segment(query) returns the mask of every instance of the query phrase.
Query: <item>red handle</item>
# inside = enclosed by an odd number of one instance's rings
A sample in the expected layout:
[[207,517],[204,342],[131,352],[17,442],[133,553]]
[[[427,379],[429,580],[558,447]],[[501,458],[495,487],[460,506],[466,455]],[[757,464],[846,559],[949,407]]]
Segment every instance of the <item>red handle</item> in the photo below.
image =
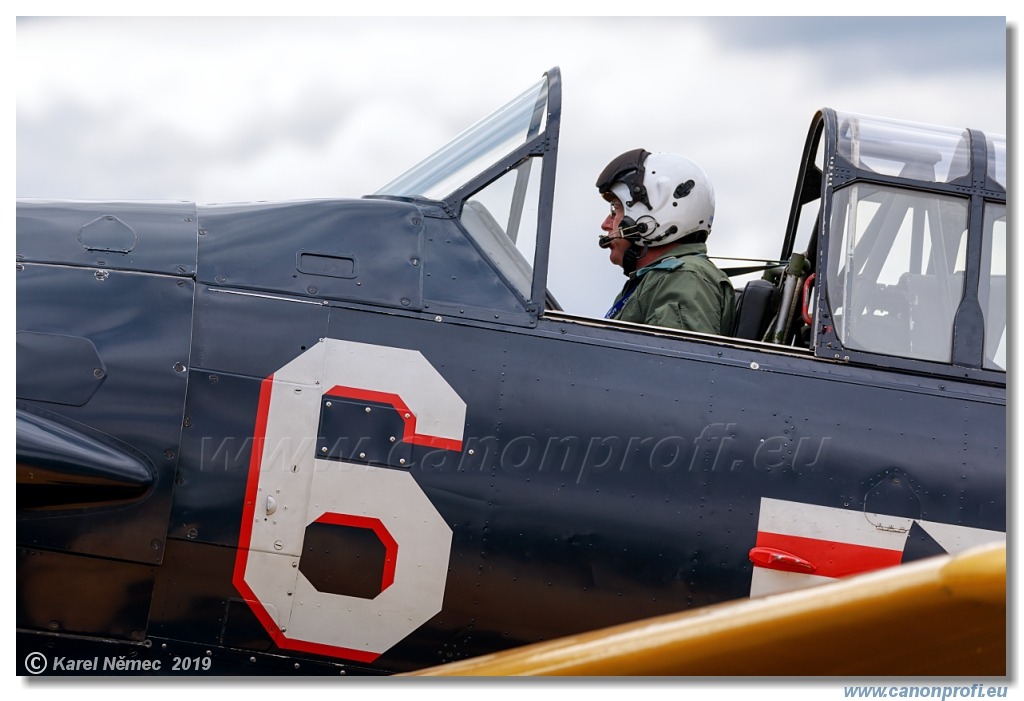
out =
[[749,553],[748,557],[755,565],[770,569],[789,572],[806,573],[814,572],[816,568],[813,564],[795,555],[775,548],[765,547],[755,547]]

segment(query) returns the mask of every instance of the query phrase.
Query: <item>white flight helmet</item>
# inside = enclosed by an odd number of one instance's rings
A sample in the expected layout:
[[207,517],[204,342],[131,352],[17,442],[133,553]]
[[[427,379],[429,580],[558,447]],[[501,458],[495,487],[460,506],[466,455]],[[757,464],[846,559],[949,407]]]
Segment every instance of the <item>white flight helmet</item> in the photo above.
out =
[[603,170],[596,183],[600,193],[608,200],[609,194],[618,197],[626,212],[622,222],[622,235],[650,246],[661,246],[698,232],[710,234],[715,208],[714,192],[710,179],[700,166],[688,158],[672,153],[649,153],[641,148],[625,153],[616,158]]

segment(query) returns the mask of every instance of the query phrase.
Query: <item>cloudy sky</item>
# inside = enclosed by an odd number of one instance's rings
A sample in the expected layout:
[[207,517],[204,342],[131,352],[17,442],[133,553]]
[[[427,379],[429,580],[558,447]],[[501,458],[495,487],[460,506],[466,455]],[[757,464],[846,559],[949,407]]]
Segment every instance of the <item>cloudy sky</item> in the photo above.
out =
[[714,181],[718,204],[711,254],[773,258],[780,247],[803,141],[813,113],[820,107],[1006,133],[1007,25],[1004,17],[907,17],[747,18],[654,17],[134,18],[19,18],[16,31],[17,196],[34,198],[187,200],[204,203],[359,196],[369,194],[557,66],[563,71],[563,105],[550,287],[567,311],[600,317],[624,279],[595,243],[606,208],[593,186],[596,175],[613,156],[635,147],[683,153],[700,162]]

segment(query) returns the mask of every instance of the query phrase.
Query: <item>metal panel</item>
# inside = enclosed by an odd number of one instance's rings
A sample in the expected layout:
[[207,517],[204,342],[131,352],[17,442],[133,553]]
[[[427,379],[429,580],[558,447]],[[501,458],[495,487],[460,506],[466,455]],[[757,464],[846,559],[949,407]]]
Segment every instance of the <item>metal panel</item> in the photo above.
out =
[[403,467],[409,462],[411,454],[411,444],[402,441],[405,424],[396,407],[379,402],[342,397],[326,393],[321,400],[321,416],[317,436],[316,453],[318,457],[367,464],[385,465],[398,468]]
[[[76,422],[125,444],[155,467],[154,485],[147,499],[129,505],[18,514],[18,543],[141,562],[159,562],[163,548],[180,437],[189,355],[193,285],[192,280],[141,273],[93,270],[62,266],[24,264],[17,273],[17,315],[19,330],[39,334],[63,334],[89,340],[106,367],[104,381],[86,405],[78,406],[42,401],[26,402],[52,413],[51,419]],[[32,379],[38,386],[61,379],[60,371]],[[61,393],[58,387],[48,394],[52,399]]]
[[57,334],[46,334],[30,332],[17,332],[17,398],[77,406],[84,406],[97,390],[106,376],[106,370],[92,342],[87,338]]
[[197,248],[197,218],[195,204],[178,202],[61,202],[22,200],[17,202],[17,257],[19,262],[38,262],[150,272],[189,276],[194,274]]
[[181,451],[168,537],[232,547],[238,542],[248,472],[253,445],[254,421],[260,393],[260,379],[198,370],[192,372],[182,438]]
[[422,309],[422,212],[409,203],[372,200],[327,200],[211,207],[201,207],[199,280],[208,284],[299,295],[306,298],[354,301],[413,310]]
[[453,219],[427,217],[424,250],[426,276],[424,280],[425,310],[443,315],[485,320],[527,324],[535,322],[535,317],[528,314],[519,296],[512,291],[512,285],[502,278],[491,263],[470,240]]
[[[61,553],[41,551],[19,547],[17,553],[16,615],[18,627],[61,633],[79,633],[125,640],[141,641],[145,639],[155,567]],[[69,583],[74,583],[74,591],[68,590]]]
[[192,367],[214,372],[228,372],[262,379],[326,336],[329,310],[321,301],[276,296],[239,290],[226,290],[201,286],[197,289],[192,354]]

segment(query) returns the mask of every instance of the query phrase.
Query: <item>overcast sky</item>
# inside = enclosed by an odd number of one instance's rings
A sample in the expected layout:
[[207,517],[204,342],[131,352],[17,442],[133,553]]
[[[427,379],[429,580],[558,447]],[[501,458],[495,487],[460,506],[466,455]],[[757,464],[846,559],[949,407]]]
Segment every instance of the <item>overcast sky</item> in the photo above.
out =
[[17,21],[17,196],[34,198],[187,200],[201,203],[359,196],[371,193],[558,65],[563,73],[563,108],[549,286],[567,311],[600,317],[624,280],[595,242],[607,208],[594,189],[595,176],[612,157],[631,148],[680,152],[701,163],[714,182],[718,204],[711,253],[773,258],[780,247],[802,147],[811,118],[819,107],[1006,133],[1006,23],[1004,17],[702,18],[682,17],[338,18],[42,18]]

